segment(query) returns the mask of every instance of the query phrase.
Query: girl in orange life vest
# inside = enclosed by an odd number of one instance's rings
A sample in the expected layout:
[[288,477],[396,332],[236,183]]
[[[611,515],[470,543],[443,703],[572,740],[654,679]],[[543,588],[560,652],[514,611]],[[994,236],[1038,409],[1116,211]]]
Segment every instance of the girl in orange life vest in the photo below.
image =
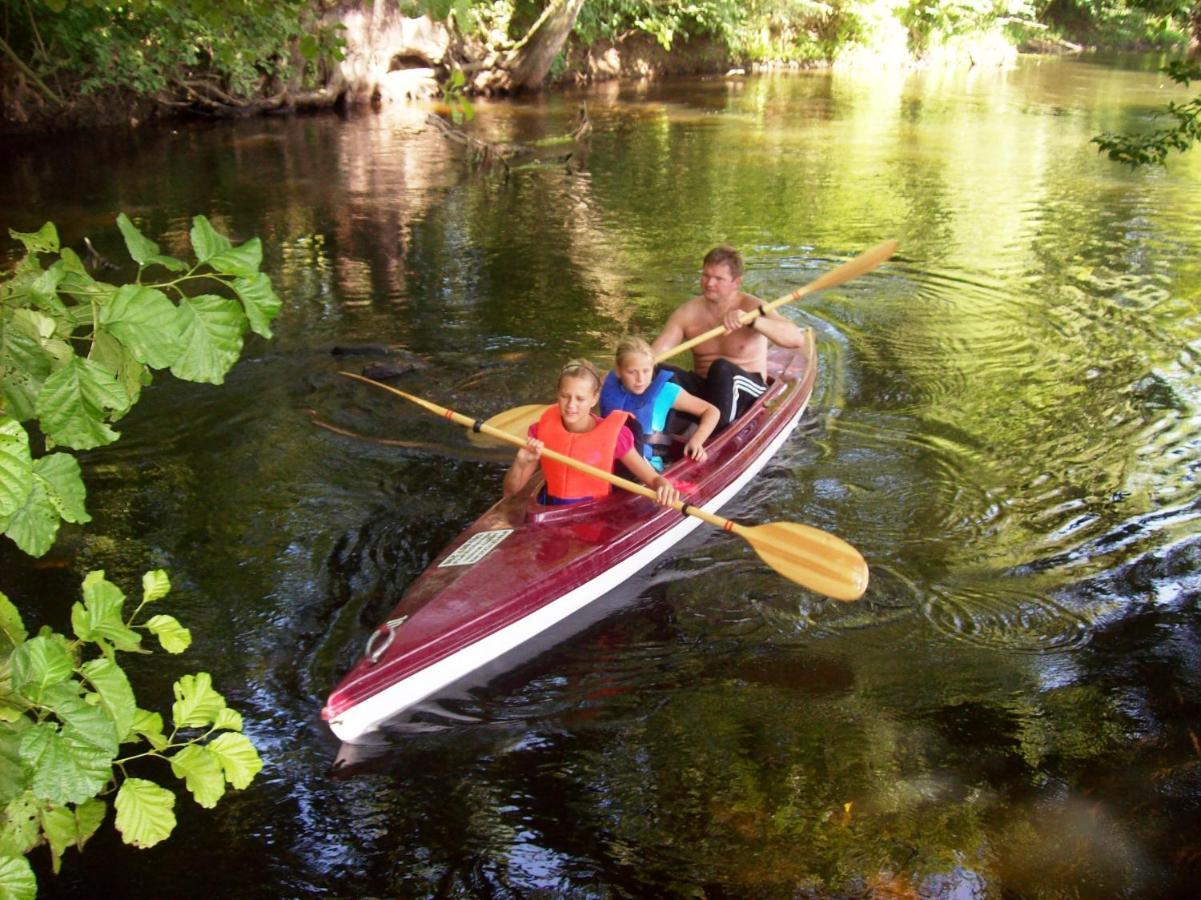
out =
[[616,412],[602,420],[591,413],[599,398],[601,379],[596,367],[586,360],[574,360],[562,368],[558,381],[556,405],[549,407],[536,424],[531,426],[528,444],[519,451],[504,480],[503,491],[505,498],[514,495],[524,487],[540,462],[547,481],[545,501],[552,504],[574,503],[606,496],[612,488],[609,483],[540,456],[543,446],[610,472],[618,459],[634,476],[656,491],[657,503],[668,505],[679,500],[679,492],[667,479],[655,472],[635,445],[633,433],[624,425],[628,413]]

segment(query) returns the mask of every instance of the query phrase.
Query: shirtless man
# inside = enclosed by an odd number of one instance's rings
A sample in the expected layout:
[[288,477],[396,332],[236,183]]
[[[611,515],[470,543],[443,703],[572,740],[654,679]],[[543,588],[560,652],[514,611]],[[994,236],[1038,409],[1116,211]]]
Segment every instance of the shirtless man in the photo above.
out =
[[722,324],[727,332],[693,347],[693,372],[667,365],[675,374],[674,380],[686,390],[717,406],[720,415],[718,429],[724,428],[766,390],[766,367],[768,342],[787,348],[800,347],[804,340],[804,330],[774,311],[766,311],[744,327],[739,320],[741,313],[762,308],[762,300],[741,290],[743,260],[738,251],[728,246],[717,246],[704,257],[700,286],[702,293],[686,301],[671,314],[662,331],[651,345],[656,355]]

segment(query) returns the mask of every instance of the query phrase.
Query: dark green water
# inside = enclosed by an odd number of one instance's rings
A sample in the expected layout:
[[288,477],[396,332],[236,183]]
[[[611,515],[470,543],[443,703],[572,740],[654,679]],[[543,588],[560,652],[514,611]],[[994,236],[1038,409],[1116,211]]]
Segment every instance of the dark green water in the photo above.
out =
[[[587,96],[480,105],[476,129],[497,140],[528,141],[569,131],[582,98],[595,126],[589,150],[495,178],[475,177],[417,110],[150,129],[7,146],[0,174],[0,223],[27,232],[53,219],[68,243],[123,257],[114,217],[123,210],[174,253],[199,212],[239,240],[258,234],[284,307],[271,343],[256,339],[222,388],[161,380],[121,424],[121,442],[83,457],[93,521],[36,564],[2,547],[3,589],[23,607],[62,623],[84,572],[99,567],[131,591],[145,568],[170,570],[175,612],[197,637],[185,658],[150,658],[135,677],[142,706],[166,709],[177,676],[201,669],[242,713],[267,765],[253,786],[206,812],[181,793],[177,835],[151,852],[122,848],[109,827],[56,878],[39,862],[43,893],[166,896],[805,896],[1044,897],[1181,896],[1201,869],[1201,630],[1198,626],[1201,494],[1201,157],[1195,151],[1161,171],[1131,173],[1096,156],[1088,137],[1140,121],[1149,105],[1182,98],[1143,61],[1052,60],[1003,72],[816,74],[607,87]],[[775,461],[724,513],[743,522],[801,521],[835,532],[862,550],[873,584],[858,604],[828,602],[777,577],[737,538],[706,533],[663,562],[572,637],[429,710],[429,728],[331,774],[339,746],[317,717],[324,697],[412,577],[498,494],[507,454],[478,452],[452,427],[336,376],[385,357],[334,355],[333,348],[387,345],[415,367],[400,383],[449,406],[483,414],[542,399],[561,361],[581,353],[601,359],[626,329],[651,331],[696,286],[700,256],[716,242],[736,243],[748,258],[747,288],[775,298],[887,237],[902,249],[884,268],[788,310],[819,333],[820,375],[809,414]],[[405,447],[342,436],[313,424],[320,421]]]

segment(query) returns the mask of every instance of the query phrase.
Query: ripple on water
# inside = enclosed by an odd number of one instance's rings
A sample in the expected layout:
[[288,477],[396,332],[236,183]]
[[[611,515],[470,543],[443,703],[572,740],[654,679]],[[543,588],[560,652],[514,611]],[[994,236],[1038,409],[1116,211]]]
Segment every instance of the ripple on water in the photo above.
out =
[[[938,421],[919,422],[909,417],[839,418],[831,430],[830,441],[838,442],[850,434],[859,444],[852,452],[844,446],[834,459],[836,466],[826,464],[827,480],[842,487],[842,492],[859,495],[851,509],[843,512],[868,518],[856,531],[871,534],[873,543],[891,548],[928,544],[933,540],[942,545],[970,546],[996,534],[1006,513],[990,455],[969,435]],[[889,510],[887,515],[874,515],[875,511]]]
[[923,608],[924,615],[940,631],[957,640],[985,647],[1009,651],[1040,653],[1080,647],[1088,641],[1093,623],[1083,615],[1067,608],[1044,594],[1008,587],[988,585],[959,587],[953,590],[932,587]]

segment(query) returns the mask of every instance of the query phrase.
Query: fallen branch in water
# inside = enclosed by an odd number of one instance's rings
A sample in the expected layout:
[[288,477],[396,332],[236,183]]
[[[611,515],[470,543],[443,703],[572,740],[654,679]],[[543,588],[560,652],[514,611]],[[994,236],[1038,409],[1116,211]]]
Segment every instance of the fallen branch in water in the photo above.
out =
[[319,427],[340,435],[357,439],[364,440],[388,446],[395,446],[409,448],[427,448],[431,446],[429,443],[377,437],[365,435],[343,428],[321,420],[314,409],[307,409],[311,423]]
[[[440,130],[446,138],[462,145],[468,149],[472,164],[478,169],[488,170],[499,164],[504,167],[506,176],[512,171],[511,161],[520,156],[536,157],[541,147],[585,142],[590,135],[592,127],[585,104],[581,104],[577,116],[578,121],[572,131],[564,135],[541,140],[534,144],[519,144],[484,141],[471,135],[438,115],[428,114],[425,121]],[[565,163],[574,155],[570,152],[552,161]]]

